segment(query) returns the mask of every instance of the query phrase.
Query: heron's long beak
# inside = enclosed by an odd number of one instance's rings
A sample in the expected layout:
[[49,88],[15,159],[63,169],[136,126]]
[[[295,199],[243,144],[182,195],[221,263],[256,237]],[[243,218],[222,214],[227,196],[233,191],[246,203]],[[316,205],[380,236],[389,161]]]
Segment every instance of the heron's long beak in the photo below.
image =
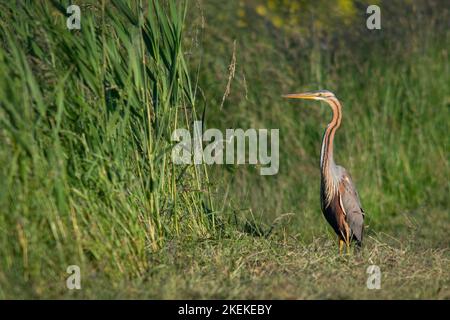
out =
[[284,98],[297,99],[310,99],[315,100],[320,99],[319,95],[317,93],[311,92],[307,92],[305,93],[301,93],[289,94],[283,95]]

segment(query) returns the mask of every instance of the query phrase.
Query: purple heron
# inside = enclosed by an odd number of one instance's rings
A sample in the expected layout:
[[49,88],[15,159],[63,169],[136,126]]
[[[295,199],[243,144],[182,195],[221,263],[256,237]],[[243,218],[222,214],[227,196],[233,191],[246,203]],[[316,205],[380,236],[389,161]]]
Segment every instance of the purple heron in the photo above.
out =
[[327,102],[333,112],[333,116],[331,121],[328,125],[323,136],[320,159],[321,179],[321,209],[326,219],[338,236],[339,252],[342,255],[344,243],[348,254],[350,247],[350,242],[355,241],[359,248],[363,240],[364,218],[364,214],[357,191],[353,183],[350,175],[345,168],[335,164],[333,156],[333,144],[335,133],[340,126],[342,118],[342,107],[339,101],[331,91],[324,90],[310,92],[284,95],[285,98],[302,99],[321,100]]

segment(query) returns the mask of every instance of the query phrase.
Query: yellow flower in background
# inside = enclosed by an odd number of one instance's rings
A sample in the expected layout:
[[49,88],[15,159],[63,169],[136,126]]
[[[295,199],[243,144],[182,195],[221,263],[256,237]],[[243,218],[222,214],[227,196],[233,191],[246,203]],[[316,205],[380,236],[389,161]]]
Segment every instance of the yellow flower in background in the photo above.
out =
[[355,13],[355,9],[354,5],[353,0],[338,0],[338,6],[343,15],[347,16],[351,16]]
[[279,28],[283,25],[283,21],[280,16],[277,15],[272,18],[272,22],[275,27]]
[[[331,31],[343,25],[350,25],[354,19],[358,14],[355,3],[358,0],[337,0],[335,1],[323,0],[253,0],[247,2],[248,8],[253,9],[257,15],[266,19],[271,22],[274,27],[279,28],[289,28],[296,31],[307,25],[301,26],[304,20],[306,24],[314,16],[314,26],[318,32],[325,31]],[[371,0],[373,4],[381,2],[381,0]]]
[[275,10],[277,5],[276,0],[268,0],[268,8],[271,10]]
[[267,10],[265,6],[262,5],[258,5],[256,8],[257,15],[258,13],[261,16],[265,16],[267,14]]
[[239,1],[239,6],[237,10],[237,14],[238,18],[237,25],[238,28],[246,28],[248,25],[246,21],[246,16],[245,5],[244,1]]

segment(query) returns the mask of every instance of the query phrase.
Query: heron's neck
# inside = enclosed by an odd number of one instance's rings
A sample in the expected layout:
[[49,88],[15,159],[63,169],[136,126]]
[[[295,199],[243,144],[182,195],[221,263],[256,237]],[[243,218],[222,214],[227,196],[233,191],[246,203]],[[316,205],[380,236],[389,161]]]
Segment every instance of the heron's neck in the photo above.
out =
[[322,179],[325,186],[327,204],[329,204],[332,198],[337,191],[338,183],[338,174],[336,165],[334,161],[333,154],[333,145],[335,133],[341,124],[342,114],[341,106],[338,100],[334,98],[326,100],[331,107],[333,111],[333,117],[331,121],[328,125],[323,137],[321,152],[321,160],[320,162]]

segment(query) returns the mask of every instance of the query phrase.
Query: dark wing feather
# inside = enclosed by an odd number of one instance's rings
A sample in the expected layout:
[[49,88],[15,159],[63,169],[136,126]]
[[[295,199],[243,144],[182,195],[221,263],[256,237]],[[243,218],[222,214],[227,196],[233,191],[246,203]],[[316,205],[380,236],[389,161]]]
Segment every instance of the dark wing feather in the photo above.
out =
[[346,220],[351,230],[353,236],[360,244],[363,238],[364,222],[364,212],[362,208],[359,196],[350,176],[345,170],[340,181],[339,192],[341,204],[346,215]]

